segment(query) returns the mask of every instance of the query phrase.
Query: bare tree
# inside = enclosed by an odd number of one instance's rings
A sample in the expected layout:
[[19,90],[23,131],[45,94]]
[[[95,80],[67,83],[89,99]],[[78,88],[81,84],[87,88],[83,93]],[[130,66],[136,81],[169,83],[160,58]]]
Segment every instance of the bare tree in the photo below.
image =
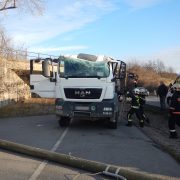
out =
[[162,61],[158,59],[156,61],[157,74],[158,72],[160,74],[165,71],[165,66],[163,62],[164,61]]
[[5,48],[6,49],[11,46],[11,42],[10,38],[7,37],[4,29],[1,25],[0,28],[0,48],[1,54]]
[[6,33],[5,29],[1,26],[0,27],[0,60],[1,58],[2,57],[8,60],[19,60],[23,59],[23,60],[27,58],[27,51],[25,47],[23,46],[25,45],[18,46],[18,48],[20,50],[14,50],[17,49],[17,47],[15,48],[13,43],[12,42],[11,38],[9,38],[6,34]]
[[169,73],[175,73],[174,69],[172,67],[168,67],[166,71]]
[[16,8],[16,0],[3,0],[5,1],[1,1],[0,4],[0,11],[3,11],[4,10]]
[[147,70],[156,71],[156,62],[151,60],[148,61],[148,62],[143,65]]
[[43,8],[43,0],[0,0],[0,11],[2,11],[15,8],[19,8],[19,9],[27,11],[33,14],[35,13],[42,14]]
[[1,25],[0,27],[0,57],[4,57],[8,59],[12,57],[13,55],[13,46],[11,42],[11,39],[7,36],[3,27]]

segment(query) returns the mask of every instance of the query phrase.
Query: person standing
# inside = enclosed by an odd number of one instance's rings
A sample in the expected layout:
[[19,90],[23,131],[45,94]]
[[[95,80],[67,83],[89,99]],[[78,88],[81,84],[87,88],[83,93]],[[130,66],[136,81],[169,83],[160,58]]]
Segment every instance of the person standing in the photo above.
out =
[[168,91],[168,89],[166,85],[165,85],[163,81],[160,81],[160,84],[157,90],[157,96],[159,96],[160,100],[160,106],[161,110],[164,110],[166,107],[166,95]]
[[127,114],[127,117],[128,121],[127,126],[131,127],[132,125],[132,120],[131,118],[134,113],[135,113],[137,118],[138,118],[140,127],[144,127],[144,121],[140,111],[140,100],[139,93],[140,93],[139,89],[135,88],[131,93],[131,91],[127,94],[128,95],[126,96],[131,98],[131,107]]
[[179,127],[180,125],[180,84],[174,84],[173,86],[174,90],[174,94],[172,96],[170,105],[169,110],[169,118],[168,123],[170,135],[169,138],[177,138],[177,133],[175,127],[176,123]]

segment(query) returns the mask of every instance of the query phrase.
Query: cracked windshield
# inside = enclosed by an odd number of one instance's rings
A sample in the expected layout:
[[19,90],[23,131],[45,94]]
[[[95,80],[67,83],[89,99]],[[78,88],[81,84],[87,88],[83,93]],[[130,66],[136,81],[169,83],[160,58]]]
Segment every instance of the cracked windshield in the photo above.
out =
[[109,76],[109,68],[108,64],[102,63],[104,62],[99,62],[87,61],[79,59],[73,59],[67,58],[69,59],[61,60],[60,63],[60,76],[62,77],[69,78],[67,77],[76,78],[88,77],[91,78],[104,78]]

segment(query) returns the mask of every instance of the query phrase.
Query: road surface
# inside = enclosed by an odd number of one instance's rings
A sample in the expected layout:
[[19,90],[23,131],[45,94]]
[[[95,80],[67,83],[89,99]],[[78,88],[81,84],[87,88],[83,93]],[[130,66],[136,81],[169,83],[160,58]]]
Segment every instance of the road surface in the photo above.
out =
[[[155,106],[160,107],[160,102],[159,97],[155,96],[149,96],[147,97],[146,98],[146,102],[147,104]],[[168,108],[168,104],[166,102],[166,108]]]
[[[125,127],[126,122],[124,118],[120,118],[118,124],[118,130],[108,129],[104,124],[100,122],[80,121],[76,120],[71,123],[70,127],[66,128],[60,128],[57,120],[54,115],[47,115],[45,116],[38,116],[15,118],[8,118],[0,119],[0,138],[6,140],[31,146],[41,148],[58,152],[87,159],[120,166],[126,167],[140,171],[156,174],[164,175],[172,177],[180,178],[180,165],[169,155],[161,150],[147,137],[142,133],[138,127]],[[9,154],[8,152],[0,150],[0,164],[1,162],[0,174],[3,179],[26,179],[30,180],[43,179],[55,179],[59,176],[75,176],[78,172],[70,168],[64,167],[61,165],[54,164],[35,159],[22,156],[18,157],[14,154]]]

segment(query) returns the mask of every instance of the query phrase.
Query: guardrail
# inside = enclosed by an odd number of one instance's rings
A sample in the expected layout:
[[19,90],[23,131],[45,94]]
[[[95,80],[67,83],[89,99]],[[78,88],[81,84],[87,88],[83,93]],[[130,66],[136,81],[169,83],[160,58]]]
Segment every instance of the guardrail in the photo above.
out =
[[28,60],[38,58],[57,58],[60,56],[58,56],[47,54],[35,52],[25,50],[21,50],[7,49],[0,49],[0,55],[8,60]]

